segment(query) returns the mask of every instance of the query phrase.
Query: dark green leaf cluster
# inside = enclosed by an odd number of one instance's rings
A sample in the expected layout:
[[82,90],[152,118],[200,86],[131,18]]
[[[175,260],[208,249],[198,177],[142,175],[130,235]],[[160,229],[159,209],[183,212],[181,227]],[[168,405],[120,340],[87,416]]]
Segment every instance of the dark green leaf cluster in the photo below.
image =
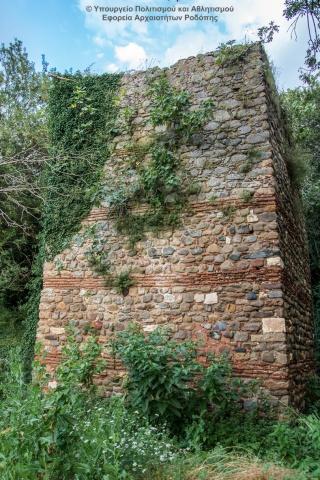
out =
[[100,251],[96,252],[91,250],[87,255],[88,262],[90,267],[98,274],[104,276],[109,274],[110,270],[109,252],[105,251]]
[[319,81],[314,81],[306,87],[289,90],[281,96],[282,104],[286,111],[291,128],[293,140],[296,146],[291,155],[290,169],[295,185],[299,188],[302,198],[305,215],[309,244],[312,287],[314,302],[314,310],[318,358],[320,350],[320,230],[319,226],[320,210],[320,132],[319,128],[320,120],[320,86]]
[[237,410],[237,404],[240,399],[240,392],[244,393],[243,384],[232,379],[232,372],[230,364],[226,357],[212,357],[210,365],[206,367],[197,360],[197,346],[192,342],[178,342],[170,338],[169,332],[160,329],[156,329],[146,337],[138,327],[134,326],[118,334],[112,345],[115,353],[123,361],[128,373],[126,386],[129,405],[139,410],[148,418],[157,423],[165,421],[172,432],[181,435],[186,435],[190,439],[196,440],[200,434],[201,440],[204,444],[211,429],[204,426],[207,421],[213,427],[215,422]]
[[[97,374],[101,374],[106,365],[101,359],[101,347],[97,337],[84,336],[79,343],[79,331],[70,330],[61,362],[54,379],[48,375],[42,363],[41,348],[37,351],[38,360],[35,364],[33,382],[27,385],[23,384],[20,358],[13,350],[9,355],[9,369],[2,380],[0,391],[0,476],[2,480],[32,480],[36,478],[50,480],[152,480],[181,480],[219,477],[229,479],[245,472],[261,472],[261,478],[271,478],[266,464],[272,462],[298,469],[284,471],[284,476],[272,478],[319,479],[319,442],[320,420],[316,414],[302,416],[290,411],[279,421],[270,415],[269,410],[247,412],[237,407],[240,395],[246,392],[243,385],[237,385],[230,377],[230,365],[223,359],[214,359],[204,375],[204,368],[196,360],[194,345],[188,342],[176,343],[161,332],[155,332],[147,339],[136,331],[122,333],[114,346],[115,352],[128,362],[128,387],[127,401],[121,397],[105,398],[94,383]],[[165,422],[179,437],[173,438],[163,426]],[[237,462],[240,449],[250,453],[250,458],[243,457]],[[257,470],[257,453],[265,465]],[[279,472],[271,467],[270,474]],[[134,409],[129,406],[135,398]],[[215,448],[207,452],[203,447]]]
[[131,277],[131,275],[130,271],[124,271],[122,272],[121,272],[113,278],[111,284],[117,291],[119,293],[123,295],[127,295],[129,291],[129,288],[134,285],[134,281]]
[[48,187],[48,194],[45,205],[44,220],[47,253],[52,257],[66,247],[72,236],[78,231],[80,222],[89,211],[93,205],[98,203],[100,192],[100,182],[104,166],[109,156],[117,109],[115,99],[119,85],[120,75],[106,74],[99,76],[75,74],[77,75],[68,75],[63,79],[54,79],[50,90],[49,105],[49,130],[53,147],[53,158],[46,172],[46,183]]
[[168,134],[173,136],[173,144],[176,145],[181,137],[187,140],[203,126],[210,116],[212,110],[213,104],[211,100],[204,101],[200,109],[194,111],[190,110],[191,104],[191,98],[189,93],[184,90],[179,90],[171,86],[165,75],[161,75],[158,79],[151,81],[149,92],[152,102],[151,117],[151,121],[154,127],[163,126],[167,128]]
[[[103,172],[103,167],[108,158],[116,121],[117,108],[115,99],[118,91],[121,75],[104,74],[100,76],[77,74],[73,75],[54,76],[49,93],[49,129],[51,145],[51,160],[44,171],[44,182],[46,189],[42,218],[42,228],[39,241],[39,252],[33,268],[33,276],[30,286],[30,294],[27,306],[26,330],[24,341],[24,357],[26,368],[30,368],[38,318],[38,308],[42,283],[42,271],[44,259],[51,259],[67,247],[73,235],[78,232],[82,220],[99,201],[101,189],[100,182]],[[106,258],[95,261],[92,257],[91,261],[96,263],[106,271],[107,263]]]

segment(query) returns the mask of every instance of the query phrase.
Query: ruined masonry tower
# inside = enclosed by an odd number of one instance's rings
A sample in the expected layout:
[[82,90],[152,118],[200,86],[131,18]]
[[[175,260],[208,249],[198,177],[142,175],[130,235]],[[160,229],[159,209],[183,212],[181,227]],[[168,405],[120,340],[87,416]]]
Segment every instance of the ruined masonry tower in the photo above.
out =
[[[181,226],[158,234],[147,233],[145,240],[138,243],[135,256],[128,250],[127,237],[117,234],[106,204],[93,210],[83,222],[83,229],[95,223],[106,240],[118,272],[132,268],[135,283],[125,297],[104,286],[104,280],[89,267],[85,253],[91,240],[81,245],[75,241],[52,262],[45,262],[37,339],[43,343],[47,354],[47,365],[50,370],[58,363],[68,321],[74,321],[84,332],[86,326],[92,325],[99,330],[101,342],[105,343],[114,332],[124,329],[129,322],[137,321],[147,333],[160,325],[170,326],[176,339],[193,339],[199,342],[199,353],[204,361],[208,352],[230,352],[236,376],[259,379],[272,396],[284,402],[299,406],[302,402],[306,378],[313,368],[313,327],[311,317],[311,300],[306,237],[297,199],[289,179],[284,122],[277,107],[277,100],[266,75],[266,58],[261,46],[255,45],[243,62],[225,68],[217,65],[214,52],[180,61],[166,71],[170,83],[190,93],[195,108],[210,97],[214,103],[213,117],[198,135],[196,141],[180,148],[179,159],[191,182],[200,185],[199,193],[190,195],[188,209],[181,215]],[[147,95],[147,71],[123,76],[121,107],[137,106],[137,114],[132,123],[134,141],[141,142],[150,132],[150,101]],[[106,177],[115,179],[126,172],[125,147],[128,138],[126,133],[115,138],[115,148],[105,167]],[[123,369],[111,358],[107,370],[96,380],[104,386],[108,394],[120,390]],[[247,190],[253,195],[243,195]]]

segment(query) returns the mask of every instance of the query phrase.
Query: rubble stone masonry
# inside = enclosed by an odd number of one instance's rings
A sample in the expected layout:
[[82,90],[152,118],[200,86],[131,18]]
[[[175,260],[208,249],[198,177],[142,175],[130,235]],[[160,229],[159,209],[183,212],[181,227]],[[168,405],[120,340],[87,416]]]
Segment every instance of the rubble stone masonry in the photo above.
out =
[[[191,143],[179,148],[179,159],[191,182],[200,186],[199,193],[190,195],[188,208],[181,214],[181,226],[157,234],[147,233],[145,240],[138,242],[135,253],[129,249],[127,237],[116,232],[107,204],[92,210],[72,244],[52,261],[45,263],[37,339],[42,342],[47,353],[46,361],[49,369],[55,368],[61,354],[61,347],[66,337],[65,327],[71,320],[84,333],[77,338],[81,341],[88,325],[97,329],[103,344],[116,332],[124,329],[129,322],[139,322],[147,333],[159,326],[170,326],[176,340],[193,339],[199,342],[199,355],[204,362],[209,352],[227,352],[231,355],[235,374],[240,377],[260,380],[264,388],[275,398],[287,404],[302,406],[306,378],[313,368],[313,331],[307,242],[298,199],[289,179],[285,124],[277,104],[277,98],[269,82],[266,56],[258,43],[251,50],[244,61],[228,67],[217,66],[215,52],[182,60],[166,70],[170,83],[190,93],[195,109],[209,97],[214,102],[212,118]],[[81,236],[89,225],[97,225],[98,234],[105,239],[116,273],[131,269],[135,283],[125,297],[104,286],[104,280],[89,267],[86,254],[92,239]],[[153,129],[149,120],[150,100],[147,94],[147,77],[156,73],[148,71],[124,75],[122,79],[120,109],[130,106],[138,110],[132,123],[134,143],[144,141]],[[126,175],[126,145],[131,138],[126,132],[115,138],[114,150],[105,167],[105,177],[115,182]],[[105,351],[109,367],[97,380],[109,394],[120,390],[123,368]]]

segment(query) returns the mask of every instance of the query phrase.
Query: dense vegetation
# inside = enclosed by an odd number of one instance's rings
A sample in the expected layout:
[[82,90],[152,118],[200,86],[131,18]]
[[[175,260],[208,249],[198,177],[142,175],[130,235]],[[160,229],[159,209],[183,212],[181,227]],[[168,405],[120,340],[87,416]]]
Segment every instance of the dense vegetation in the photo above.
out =
[[8,46],[2,45],[0,49],[0,211],[0,268],[1,272],[0,289],[0,326],[2,327],[0,335],[0,344],[2,348],[19,334],[17,330],[23,316],[21,310],[28,293],[26,286],[30,275],[32,262],[37,247],[36,236],[38,232],[41,200],[41,191],[39,183],[42,166],[47,157],[47,130],[45,114],[45,91],[46,79],[44,75],[36,72],[33,64],[29,59],[21,41],[16,40]]
[[[210,366],[205,369],[197,360],[195,343],[170,341],[169,331],[156,330],[146,338],[136,325],[118,335],[107,348],[127,367],[125,396],[107,399],[94,384],[94,375],[106,367],[100,359],[101,346],[95,337],[88,336],[80,348],[76,340],[78,331],[70,331],[55,383],[47,374],[38,358],[33,367],[32,382],[25,383],[26,364],[29,381],[33,356],[43,260],[56,256],[78,230],[81,220],[106,191],[101,185],[103,167],[110,154],[111,141],[119,125],[130,133],[133,112],[128,109],[124,119],[118,119],[118,86],[121,75],[47,74],[47,63],[43,57],[43,72],[37,73],[20,40],[0,47],[0,348],[0,477],[4,480],[129,480],[142,479],[169,480],[320,479],[320,382],[315,378],[309,393],[308,408],[304,415],[286,409],[280,422],[268,398],[261,395],[257,384],[234,381],[227,357],[212,357]],[[164,77],[150,83],[153,126],[166,124],[170,136],[159,134],[139,150],[131,142],[130,166],[138,182],[131,190],[124,186],[108,193],[110,204],[119,217],[118,231],[127,236],[132,249],[147,228],[164,228],[177,222],[190,188],[178,171],[177,147],[182,140],[187,143],[209,117],[206,103],[196,112],[191,109],[188,94],[171,87]],[[319,48],[319,4],[311,0],[286,0],[284,16],[295,25],[303,17],[308,18],[309,40],[304,69],[300,72],[306,86],[282,92],[281,103],[287,114],[296,148],[293,156],[296,187],[301,191],[310,246],[310,260],[318,345],[320,352],[320,121]],[[87,254],[91,266],[107,278],[112,268],[106,247],[91,230],[93,248]],[[236,45],[232,41],[220,46],[218,60],[225,66],[243,59],[250,45]],[[129,272],[122,272],[111,280],[119,292],[125,294],[132,281]],[[143,201],[149,208],[141,224],[130,212],[129,203]],[[272,22],[258,31],[262,41],[271,41],[279,28]],[[23,363],[19,346],[21,326],[24,322]],[[178,201],[174,210],[167,200],[173,194]],[[141,160],[148,154],[151,161],[146,168]]]
[[99,202],[101,195],[101,179],[103,167],[107,160],[110,152],[117,108],[115,99],[120,75],[105,74],[100,76],[78,74],[72,75],[65,74],[63,78],[53,74],[48,90],[48,103],[47,112],[50,150],[50,160],[43,169],[44,199],[43,197],[41,226],[38,242],[38,252],[33,265],[33,273],[29,286],[29,296],[26,305],[26,324],[23,343],[23,356],[27,375],[29,375],[31,362],[33,357],[35,336],[38,319],[38,308],[42,283],[42,267],[45,259],[51,259],[66,247],[71,238],[79,229],[80,222],[95,204]]
[[296,181],[301,193],[304,209],[309,242],[310,262],[314,303],[314,310],[317,340],[317,352],[319,352],[320,343],[320,229],[319,225],[320,211],[320,94],[320,85],[319,80],[313,79],[308,85],[302,88],[291,89],[281,95],[283,105],[288,115],[292,130],[293,139],[296,146],[295,160]]
[[130,365],[127,378],[127,396],[108,399],[102,396],[93,381],[95,374],[106,366],[99,359],[101,348],[95,337],[88,336],[80,348],[76,340],[77,331],[71,331],[64,352],[64,358],[57,371],[57,383],[51,382],[39,360],[34,366],[33,382],[27,385],[23,383],[20,358],[12,351],[1,387],[0,422],[0,475],[3,480],[39,479],[54,480],[96,480],[145,479],[172,480],[239,479],[318,479],[320,474],[319,455],[320,418],[315,414],[301,417],[293,412],[287,412],[286,420],[276,421],[271,408],[267,409],[267,398],[261,399],[245,413],[240,398],[256,398],[255,387],[235,382],[230,375],[230,367],[226,359],[212,358],[210,367],[205,372],[194,356],[195,344],[167,341],[168,332],[156,331],[147,338],[136,327],[118,335],[114,344],[109,346],[113,352]]

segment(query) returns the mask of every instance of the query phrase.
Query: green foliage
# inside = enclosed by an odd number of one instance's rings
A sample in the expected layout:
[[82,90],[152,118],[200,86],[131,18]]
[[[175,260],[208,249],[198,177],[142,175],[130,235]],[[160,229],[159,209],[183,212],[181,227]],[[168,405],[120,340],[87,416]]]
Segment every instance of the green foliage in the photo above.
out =
[[152,101],[151,119],[153,126],[165,126],[169,134],[173,131],[174,137],[182,137],[188,140],[194,133],[200,129],[209,118],[213,105],[212,101],[208,100],[204,102],[201,108],[195,111],[190,110],[191,104],[191,100],[188,92],[179,90],[171,86],[165,75],[163,75],[150,83],[150,94]]
[[233,205],[228,205],[224,207],[223,207],[221,211],[222,211],[224,217],[228,218],[229,219],[233,217],[236,211],[236,207]]
[[135,408],[141,409],[142,413],[150,418],[154,418],[159,415],[172,425],[187,414],[186,409],[190,407],[192,392],[188,386],[195,375],[199,371],[199,367],[195,360],[196,354],[195,346],[187,343],[180,344],[171,340],[164,334],[157,330],[147,337],[136,327],[132,327],[127,331],[119,333],[113,344],[113,349],[123,362],[128,371],[128,379],[126,385],[128,392],[130,404]]
[[[23,358],[28,372],[32,359],[38,317],[38,308],[42,283],[42,268],[45,259],[51,259],[67,247],[71,239],[79,230],[81,221],[90,211],[93,205],[97,204],[101,195],[100,181],[102,177],[103,167],[108,158],[114,131],[115,120],[117,115],[116,96],[121,76],[108,74],[99,76],[66,73],[64,77],[54,76],[49,93],[49,128],[52,157],[45,170],[44,181],[46,192],[42,217],[42,226],[39,242],[39,250],[33,268],[33,275],[29,286],[30,294],[27,306],[26,330],[23,345]],[[101,254],[99,259],[91,258],[96,267],[107,271],[107,259]]]
[[117,231],[121,234],[128,236],[129,244],[130,249],[134,249],[136,243],[144,238],[145,232],[150,231],[157,233],[162,230],[170,228],[176,228],[181,222],[179,214],[183,207],[183,203],[175,205],[172,209],[170,205],[166,205],[151,209],[145,213],[141,214],[134,214],[130,212],[117,219],[116,224]]
[[[132,106],[127,106],[122,108],[117,118],[115,126],[115,131],[122,134],[126,133],[132,136],[134,126],[133,121],[137,113],[137,108]],[[119,91],[116,101],[117,105],[119,105],[122,96],[125,90],[122,87]]]
[[[110,272],[111,263],[109,259],[109,250],[106,250],[104,243],[101,239],[94,235],[92,243],[89,249],[86,253],[86,257],[88,261],[89,265],[97,274],[102,275],[108,275]],[[92,234],[95,235],[96,232]],[[90,236],[90,234],[86,236]]]
[[274,23],[274,21],[270,21],[269,25],[268,26],[264,26],[259,28],[257,33],[259,38],[262,43],[269,43],[273,41],[274,34],[279,32],[279,26]]
[[98,203],[100,196],[100,182],[104,165],[109,155],[113,133],[113,126],[117,112],[115,97],[119,85],[120,75],[105,74],[100,76],[78,74],[74,75],[66,75],[64,79],[54,79],[50,90],[49,105],[49,130],[54,151],[52,161],[46,173],[46,182],[48,186],[48,195],[46,200],[44,216],[44,227],[47,255],[52,258],[67,246],[72,236],[78,231],[80,222],[89,212],[93,205]]
[[0,103],[1,115],[0,120],[1,124],[0,141],[0,145],[1,153],[4,157],[9,158],[21,152],[35,148],[46,153],[47,149],[47,137],[45,108],[48,83],[44,75],[36,72],[34,64],[30,61],[27,52],[20,40],[16,39],[7,46],[1,43],[0,52]]
[[207,368],[198,362],[196,345],[191,342],[178,342],[170,338],[168,332],[157,329],[147,336],[135,325],[125,331],[119,333],[112,344],[113,351],[122,361],[128,372],[126,387],[128,404],[156,423],[165,421],[171,432],[184,436],[190,444],[197,445],[210,442],[210,431],[233,411],[237,411],[241,391],[244,392],[244,386],[239,382],[232,379],[231,366],[225,357],[212,357],[211,363]]
[[14,311],[1,305],[0,306],[0,382],[2,382],[3,376],[6,371],[9,367],[10,353],[11,350],[19,345],[21,338],[22,332],[21,323],[20,312]]
[[320,411],[320,377],[316,374],[309,378],[309,380],[307,384],[307,389],[305,398],[306,404],[306,409],[305,407],[306,412],[311,413],[319,413]]
[[144,161],[147,154],[148,154],[153,143],[152,137],[151,136],[150,140],[138,143],[136,142],[132,142],[128,143],[126,147],[128,152],[129,157],[128,159],[128,163],[133,169],[137,169],[138,171],[141,167]]
[[136,195],[137,188],[134,184],[131,189],[126,186],[122,184],[116,187],[118,188],[112,189],[111,193],[105,195],[105,199],[108,200],[110,210],[116,217],[125,215],[128,211],[130,204],[130,200]]
[[176,172],[177,164],[177,160],[172,152],[165,146],[160,144],[157,144],[152,147],[150,152],[151,156],[151,160],[147,166],[143,166],[140,173],[140,180],[143,198],[149,204],[153,207],[160,207],[166,203],[168,195],[174,193],[177,200],[181,186],[181,181]]
[[199,183],[195,182],[196,183],[189,184],[186,189],[186,194],[189,195],[196,195],[200,193],[201,191],[201,185]]
[[[263,67],[264,73],[264,78],[267,85],[269,87],[270,97],[276,110],[277,114],[280,118],[284,118],[282,107],[281,109],[281,104],[277,85],[275,80],[277,72],[276,68],[272,61],[270,61],[266,56]],[[285,126],[285,121],[284,124]]]
[[248,158],[239,168],[239,172],[241,173],[245,173],[246,174],[250,172],[252,168],[253,164],[253,161]]
[[216,204],[218,198],[217,195],[213,194],[211,196],[210,194],[209,201],[210,203],[214,205],[215,204]]
[[99,358],[101,347],[94,338],[90,337],[80,347],[71,334],[64,350],[64,358],[56,373],[57,387],[48,389],[50,379],[39,363],[34,368],[34,382],[26,386],[22,382],[21,364],[16,356],[12,355],[10,360],[11,370],[7,375],[1,391],[0,441],[0,475],[2,480],[32,480],[36,478],[50,480],[90,479],[95,480],[107,479],[111,480],[143,478],[145,474],[151,478],[155,470],[164,463],[172,461],[176,455],[175,448],[163,429],[156,430],[142,417],[125,409],[123,402],[120,398],[110,400],[100,396],[93,383],[93,378],[103,367]]
[[[188,189],[183,186],[182,174],[178,172],[180,166],[177,152],[182,143],[190,140],[193,134],[200,130],[211,115],[213,105],[211,101],[205,101],[199,109],[195,111],[191,110],[191,101],[189,93],[172,87],[164,74],[150,82],[149,94],[151,98],[151,120],[153,127],[164,127],[163,131],[142,144],[128,144],[129,164],[138,177],[136,183],[125,189],[115,193],[109,198],[110,204],[120,216],[116,223],[119,233],[129,236],[129,244],[132,249],[136,242],[144,238],[144,233],[150,230],[155,231],[176,226],[179,222],[179,214],[187,200]],[[141,202],[149,206],[147,212],[141,215],[135,215],[130,211],[129,205]],[[144,161],[147,155],[151,158],[149,162]]]
[[305,181],[307,174],[308,176],[310,157],[311,159],[310,153],[301,148],[299,145],[295,146],[287,147],[286,152],[288,171],[292,184],[297,191],[301,190]]
[[255,192],[247,190],[242,190],[240,197],[245,203],[249,203],[252,198]]
[[[129,236],[129,241],[131,246],[144,237],[144,232],[148,230],[158,229],[169,227],[174,225],[176,221],[177,215],[185,200],[182,190],[181,178],[176,172],[178,165],[177,159],[173,152],[169,150],[165,145],[155,143],[150,149],[151,159],[149,163],[140,167],[138,171],[139,177],[137,187],[132,189],[133,193],[130,199],[130,193],[127,199],[127,204],[134,201],[141,201],[148,204],[150,207],[148,211],[141,215],[136,215],[127,210],[122,209],[123,215],[117,221],[118,232]],[[119,202],[117,212],[120,213]],[[126,201],[122,199],[122,204]]]
[[97,274],[102,275],[108,275],[110,271],[110,267],[111,265],[109,259],[109,252],[104,251],[100,251],[100,252],[88,254],[87,256],[89,265]]
[[267,449],[268,455],[273,455],[275,459],[280,459],[294,468],[298,468],[311,478],[319,478],[320,472],[319,459],[320,437],[320,420],[318,416],[314,414],[306,416],[295,416],[290,420],[276,423],[272,431],[268,436],[267,441]]
[[[282,15],[290,22],[289,29],[297,41],[298,35],[297,26],[302,18],[306,23],[308,38],[304,67],[300,68],[300,78],[307,84],[312,84],[314,80],[319,77],[319,68],[320,64],[319,60],[320,42],[319,32],[320,30],[320,7],[318,1],[310,0],[285,0],[285,7]],[[274,23],[272,20],[267,26],[260,27],[257,32],[260,40],[264,43],[268,43],[272,41],[275,33],[279,32],[279,26]]]
[[134,281],[131,277],[131,275],[130,271],[124,271],[122,272],[121,272],[112,279],[112,285],[117,291],[119,293],[123,295],[127,295],[129,291],[129,288],[134,285]]
[[[232,380],[230,364],[223,358],[214,358],[207,369],[197,362],[195,345],[189,342],[179,343],[169,339],[167,334],[156,330],[148,338],[136,330],[120,333],[114,344],[115,351],[122,359],[128,370],[127,401],[119,397],[108,399],[100,395],[99,389],[94,384],[94,379],[105,367],[98,338],[89,336],[80,345],[76,340],[77,330],[71,331],[64,349],[62,361],[56,372],[56,385],[50,385],[51,378],[38,360],[35,365],[32,383],[24,384],[19,356],[13,350],[9,355],[10,371],[6,370],[0,392],[0,475],[3,480],[32,480],[36,478],[50,480],[101,480],[105,478],[109,480],[189,480],[219,477],[223,480],[251,478],[319,479],[320,420],[317,415],[299,416],[294,414],[279,422],[272,418],[270,409],[263,407],[263,414],[257,410],[246,413],[241,407],[239,400],[252,394],[252,387]],[[172,431],[179,435],[179,443],[168,436],[163,426],[165,421]],[[206,451],[200,449],[202,444],[214,450]],[[284,469],[281,464],[298,470]]]
[[21,228],[10,226],[4,224],[1,226],[0,239],[0,268],[1,272],[0,285],[0,304],[16,312],[25,300],[27,295],[26,286],[30,275],[32,260],[36,250],[35,245],[36,240],[34,236],[36,232],[36,225],[33,225],[34,231],[27,234]]
[[319,131],[320,113],[320,86],[319,81],[313,81],[308,87],[292,89],[282,94],[281,100],[291,126],[293,141],[296,147],[291,158],[290,166],[294,179],[294,183],[299,189],[302,198],[309,242],[310,261],[315,324],[316,330],[317,356],[319,356],[320,348],[320,230],[319,226],[320,208],[320,139]]
[[7,46],[2,44],[0,48],[0,219],[0,268],[1,272],[0,289],[0,309],[11,310],[10,317],[21,320],[22,316],[20,310],[26,299],[28,291],[26,287],[30,276],[31,266],[36,250],[36,238],[39,228],[39,220],[41,204],[41,192],[40,185],[42,166],[47,156],[46,97],[48,85],[45,75],[36,72],[34,65],[29,59],[28,55],[20,40],[16,39]]
[[246,174],[250,172],[253,167],[254,163],[261,158],[261,152],[258,152],[260,151],[254,149],[250,149],[247,153],[245,162],[239,167],[239,171],[240,173],[244,173]]
[[216,63],[221,66],[225,67],[234,65],[235,63],[243,61],[246,57],[252,47],[252,43],[246,43],[236,44],[236,40],[231,40],[227,42],[220,44],[217,50]]
[[258,160],[260,159],[262,155],[260,151],[253,148],[249,150],[248,150],[247,154],[247,158],[252,161]]

